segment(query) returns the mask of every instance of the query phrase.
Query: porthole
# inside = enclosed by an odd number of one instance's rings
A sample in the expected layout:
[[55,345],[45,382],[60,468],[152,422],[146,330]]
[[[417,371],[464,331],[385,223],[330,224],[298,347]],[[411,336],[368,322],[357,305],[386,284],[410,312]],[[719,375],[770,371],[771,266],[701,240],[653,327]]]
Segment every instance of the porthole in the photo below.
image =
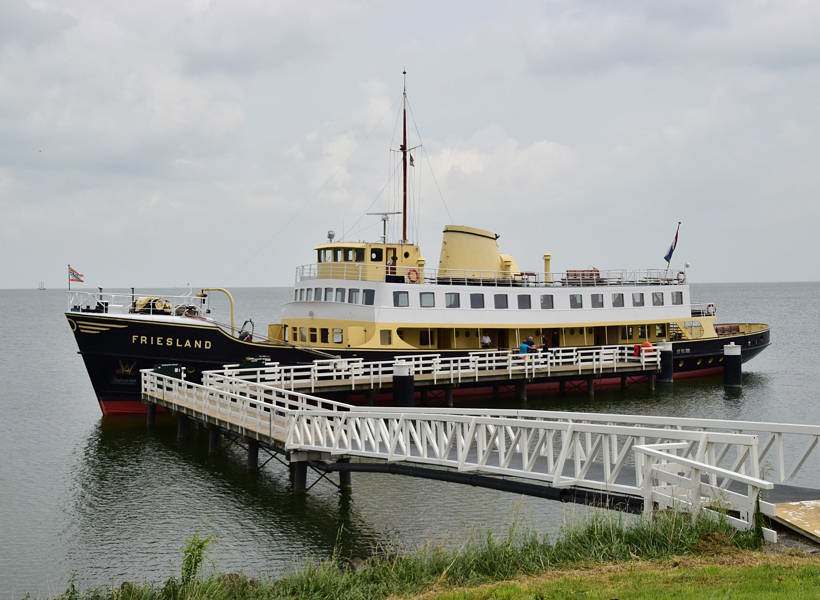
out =
[[678,361],[678,366],[679,368],[683,368],[684,364],[684,361],[680,360],[682,361]]

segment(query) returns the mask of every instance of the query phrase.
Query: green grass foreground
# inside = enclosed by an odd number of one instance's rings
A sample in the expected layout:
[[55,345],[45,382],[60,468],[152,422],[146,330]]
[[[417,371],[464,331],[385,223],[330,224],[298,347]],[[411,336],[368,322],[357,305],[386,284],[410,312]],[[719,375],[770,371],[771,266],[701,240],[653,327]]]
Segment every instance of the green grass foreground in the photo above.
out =
[[[432,599],[502,598],[511,600],[559,598],[609,599],[616,598],[820,598],[820,560],[808,558],[804,564],[784,564],[720,565],[725,556],[757,556],[763,540],[757,531],[739,532],[725,523],[703,518],[692,521],[685,515],[665,513],[651,522],[639,521],[626,526],[619,518],[601,513],[582,523],[565,527],[554,542],[514,525],[502,541],[489,534],[473,538],[457,551],[431,546],[406,555],[382,552],[355,566],[337,557],[308,565],[276,581],[259,580],[240,574],[200,574],[208,540],[193,536],[184,551],[180,577],[171,577],[162,585],[125,583],[118,587],[79,590],[73,581],[59,600],[161,600],[296,599],[371,599],[419,596]],[[677,568],[684,560],[704,561],[696,568]]]

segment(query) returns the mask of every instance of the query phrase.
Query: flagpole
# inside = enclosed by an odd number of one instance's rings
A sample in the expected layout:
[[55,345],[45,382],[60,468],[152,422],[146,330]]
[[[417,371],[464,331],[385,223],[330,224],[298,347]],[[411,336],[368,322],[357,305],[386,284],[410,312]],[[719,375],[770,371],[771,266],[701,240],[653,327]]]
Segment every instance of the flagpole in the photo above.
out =
[[71,268],[69,263],[67,272],[68,276],[68,291],[72,290],[71,289]]

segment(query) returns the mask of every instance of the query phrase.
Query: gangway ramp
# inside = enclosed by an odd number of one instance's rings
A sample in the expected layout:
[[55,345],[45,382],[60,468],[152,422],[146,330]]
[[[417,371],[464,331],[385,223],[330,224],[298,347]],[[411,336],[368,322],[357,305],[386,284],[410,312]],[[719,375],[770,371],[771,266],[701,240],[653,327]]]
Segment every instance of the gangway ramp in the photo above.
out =
[[[579,498],[620,498],[641,504],[645,514],[664,508],[720,514],[737,527],[753,527],[758,506],[768,516],[775,516],[774,496],[796,484],[801,474],[816,486],[818,426],[625,415],[519,410],[481,409],[373,408],[328,401],[319,397],[233,377],[225,372],[208,373],[209,385],[200,385],[149,370],[142,372],[143,399],[248,438],[285,453],[293,464],[319,462],[331,469],[360,469],[392,471],[436,470],[440,479],[452,474],[452,481],[471,482],[469,476],[504,481],[507,486],[527,494],[525,488],[556,491]],[[765,531],[770,540],[775,538],[774,531]]]

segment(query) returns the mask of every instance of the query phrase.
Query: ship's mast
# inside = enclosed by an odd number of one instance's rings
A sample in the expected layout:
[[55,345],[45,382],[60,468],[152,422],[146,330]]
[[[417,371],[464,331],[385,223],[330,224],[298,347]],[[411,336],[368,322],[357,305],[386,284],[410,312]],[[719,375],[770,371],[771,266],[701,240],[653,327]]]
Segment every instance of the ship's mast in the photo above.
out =
[[406,99],[406,69],[403,73],[404,80],[402,101],[403,119],[403,141],[401,146],[402,158],[402,167],[403,183],[402,192],[403,196],[402,217],[403,221],[402,226],[402,243],[407,243],[407,235],[407,156],[408,152],[407,139]]

